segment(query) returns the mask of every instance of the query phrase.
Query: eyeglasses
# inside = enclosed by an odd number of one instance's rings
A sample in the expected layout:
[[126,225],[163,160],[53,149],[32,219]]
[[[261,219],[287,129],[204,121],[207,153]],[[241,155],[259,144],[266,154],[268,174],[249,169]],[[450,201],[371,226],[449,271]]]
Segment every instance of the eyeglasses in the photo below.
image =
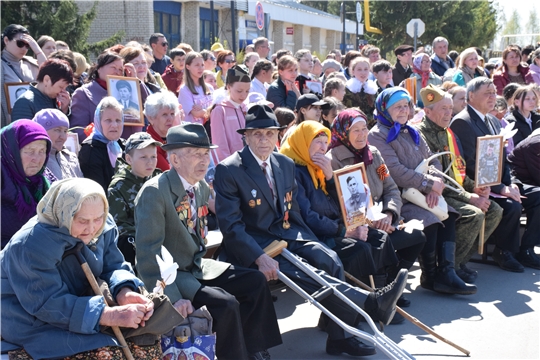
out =
[[229,59],[225,60],[225,63],[229,64],[232,63],[236,63],[236,60],[227,60]]
[[168,46],[168,42],[163,42],[160,44],[164,47]]
[[20,48],[26,47],[28,49],[30,48],[29,44],[26,42],[22,40],[16,40],[16,45]]

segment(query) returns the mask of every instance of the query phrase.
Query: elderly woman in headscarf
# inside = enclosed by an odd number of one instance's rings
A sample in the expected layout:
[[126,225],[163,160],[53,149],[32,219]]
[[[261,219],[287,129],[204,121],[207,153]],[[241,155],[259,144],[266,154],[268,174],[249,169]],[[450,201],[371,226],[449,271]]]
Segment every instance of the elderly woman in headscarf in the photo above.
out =
[[437,85],[442,85],[442,79],[435,73],[431,69],[431,63],[432,61],[429,55],[425,53],[420,53],[414,57],[413,62],[413,74],[410,76],[417,79],[417,87],[416,85],[417,92],[416,96],[417,102],[420,107],[424,107],[421,101],[420,93],[420,89],[425,88],[428,84]]
[[50,187],[50,182],[56,180],[53,174],[46,169],[46,165],[51,149],[51,142],[44,127],[30,120],[21,119],[3,128],[0,133],[1,153],[1,218],[2,222],[1,237],[1,245],[3,249],[10,239],[30,218],[36,214],[36,205]]
[[[375,287],[384,287],[386,283],[386,269],[395,265],[397,261],[394,250],[385,233],[366,226],[360,226],[353,229],[347,229],[344,224],[334,180],[330,159],[325,156],[330,139],[330,130],[321,123],[311,120],[305,120],[297,126],[282,145],[279,152],[294,160],[296,169],[295,176],[298,187],[298,193],[297,198],[303,219],[319,240],[335,251],[343,262],[345,271],[362,280],[369,282],[366,278],[370,275],[374,275]],[[405,319],[398,316],[392,323],[400,322]]]
[[122,105],[113,97],[106,97],[101,100],[96,109],[94,115],[94,127],[90,136],[83,141],[79,154],[79,162],[84,176],[98,182],[106,192],[114,174],[117,158],[122,155],[123,147],[123,143],[120,138],[123,131],[124,120],[123,118]]
[[[391,175],[398,187],[403,189],[412,188],[417,189],[425,198],[429,208],[434,208],[437,204],[445,186],[441,177],[432,172],[422,173],[414,171],[420,163],[432,155],[428,146],[417,130],[407,124],[409,112],[410,96],[405,89],[395,87],[383,91],[376,100],[376,115],[377,123],[370,131],[368,137],[369,143],[377,148],[383,157]],[[400,214],[407,220],[418,219],[423,221],[426,240],[424,247],[419,256],[419,260],[422,272],[420,283],[423,288],[443,293],[468,295],[476,293],[476,286],[463,282],[456,274],[454,266],[455,252],[455,224],[458,214],[454,209],[448,207],[448,218],[442,221],[432,212],[414,204],[405,202]],[[441,163],[435,158],[430,164],[441,171]]]
[[52,143],[51,153],[47,162],[47,167],[54,175],[59,180],[67,178],[78,177],[84,177],[80,168],[79,161],[76,154],[68,150],[65,145],[67,138],[69,125],[69,121],[66,115],[58,109],[43,109],[36,113],[33,120],[44,127]]
[[[104,326],[118,326],[125,332],[144,334],[149,332],[153,326],[146,326],[154,311],[154,302],[139,293],[139,287],[145,285],[133,273],[130,265],[124,259],[116,244],[118,233],[114,220],[108,213],[108,203],[103,189],[94,181],[87,179],[65,179],[55,183],[37,205],[37,216],[29,220],[0,254],[1,278],[2,282],[1,319],[4,328],[13,330],[1,332],[3,340],[23,348],[16,352],[22,358],[62,358],[78,354],[76,358],[94,359],[99,354],[105,358],[122,358],[122,353],[117,339],[104,331]],[[95,296],[76,256],[65,253],[80,245],[80,252],[95,277],[103,281],[102,287],[108,286],[111,300],[116,302],[118,306],[107,306],[103,296]],[[139,347],[136,358],[144,358],[149,348]]]
[[[410,234],[397,228],[401,218],[402,202],[399,190],[389,173],[380,152],[373,146],[367,143],[368,129],[366,116],[358,108],[352,108],[341,112],[337,117],[332,126],[332,137],[327,156],[331,161],[332,170],[336,170],[363,162],[365,168],[371,195],[374,203],[382,203],[382,213],[386,215],[386,218],[373,222],[372,228],[387,232],[399,260],[398,264],[388,270],[387,284],[393,281],[400,269],[410,269],[424,246],[425,236],[420,230],[414,230]],[[410,305],[410,301],[401,295],[397,306],[406,307]]]

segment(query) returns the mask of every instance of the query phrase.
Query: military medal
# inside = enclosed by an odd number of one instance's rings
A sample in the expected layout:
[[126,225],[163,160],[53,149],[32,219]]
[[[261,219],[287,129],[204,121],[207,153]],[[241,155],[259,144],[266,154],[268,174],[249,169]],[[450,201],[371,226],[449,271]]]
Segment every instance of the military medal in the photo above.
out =
[[257,205],[261,205],[261,199],[257,199],[256,202]]
[[253,208],[257,205],[256,204],[255,200],[249,200],[248,205],[252,208]]
[[287,230],[288,229],[290,228],[290,223],[288,221],[289,214],[288,211],[285,211],[283,224],[283,228]]

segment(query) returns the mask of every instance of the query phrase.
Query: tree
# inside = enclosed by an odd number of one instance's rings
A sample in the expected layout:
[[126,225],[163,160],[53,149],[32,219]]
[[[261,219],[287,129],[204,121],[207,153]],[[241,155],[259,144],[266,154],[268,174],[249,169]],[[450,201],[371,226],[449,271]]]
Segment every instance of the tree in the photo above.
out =
[[[536,9],[534,5],[533,6],[531,12],[530,12],[528,21],[526,25],[525,26],[526,32],[530,34],[536,34],[540,33],[540,23]],[[534,35],[529,38],[525,39],[525,43],[527,44],[531,44],[536,45],[536,43],[540,41],[540,36],[534,36]]]
[[36,40],[42,35],[48,35],[58,40],[65,40],[73,51],[79,52],[88,58],[91,52],[96,54],[113,45],[120,42],[124,34],[121,32],[114,34],[112,37],[90,45],[87,41],[90,31],[90,27],[97,14],[96,7],[98,2],[96,1],[90,11],[85,14],[78,14],[78,8],[74,0],[63,0],[61,1],[2,1],[2,14],[1,25],[3,30],[8,24],[19,24],[25,26]]

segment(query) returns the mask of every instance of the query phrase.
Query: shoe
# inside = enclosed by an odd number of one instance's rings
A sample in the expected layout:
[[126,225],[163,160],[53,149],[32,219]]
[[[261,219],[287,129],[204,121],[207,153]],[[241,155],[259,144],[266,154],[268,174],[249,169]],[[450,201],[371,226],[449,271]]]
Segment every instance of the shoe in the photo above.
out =
[[[474,279],[473,282],[477,279],[478,275],[478,272],[469,268],[466,264],[461,264],[460,267],[460,269],[469,274]],[[472,283],[471,281],[470,283]]]
[[405,320],[405,319],[400,313],[396,312],[393,317],[389,324],[390,325],[395,325],[403,323]]
[[496,247],[492,253],[492,257],[499,265],[503,270],[514,272],[520,272],[518,273],[524,272],[524,267],[516,260],[514,256],[510,251],[501,249]]
[[429,290],[433,290],[433,285],[435,277],[436,271],[436,256],[435,252],[425,254],[419,254],[418,259],[420,266],[421,270],[421,274],[420,283],[421,287]]
[[369,294],[368,298],[364,304],[364,308],[369,315],[376,321],[380,321],[385,325],[389,324],[396,311],[396,304],[405,287],[408,273],[406,269],[401,269],[395,279],[392,283]]
[[455,272],[458,277],[466,283],[474,283],[475,279],[472,275],[467,273],[467,272],[462,269],[459,269],[455,271]]
[[524,266],[530,267],[536,269],[540,269],[540,259],[536,253],[534,252],[534,248],[530,248],[525,250],[521,250],[516,257],[517,260]]
[[375,347],[364,343],[355,337],[349,337],[351,338],[334,340],[327,339],[326,346],[326,353],[330,355],[339,355],[343,353],[353,356],[367,356],[376,354]]
[[402,294],[399,298],[397,302],[397,306],[398,306],[401,308],[409,307],[411,305],[411,301]]
[[438,265],[433,286],[433,290],[440,293],[451,294],[469,295],[474,294],[478,291],[476,286],[465,282],[457,275],[454,267],[455,247],[455,242],[446,241],[438,246]]
[[269,352],[267,351],[269,350],[262,350],[264,351],[260,351],[253,354],[249,354],[249,360],[271,360],[271,357]]

